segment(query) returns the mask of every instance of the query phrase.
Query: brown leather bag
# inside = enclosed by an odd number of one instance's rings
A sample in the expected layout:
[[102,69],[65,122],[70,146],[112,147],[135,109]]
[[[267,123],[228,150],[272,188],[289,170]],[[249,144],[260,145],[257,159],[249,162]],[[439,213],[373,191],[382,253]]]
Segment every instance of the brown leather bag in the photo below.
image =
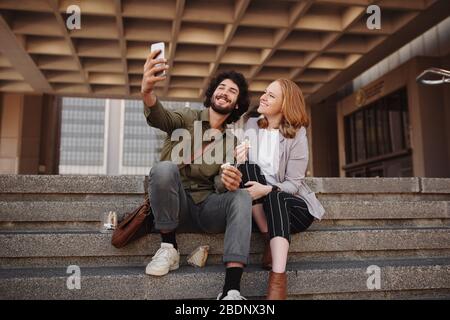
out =
[[112,236],[111,243],[114,247],[119,248],[123,247],[129,243],[145,235],[150,233],[153,227],[153,222],[154,218],[151,212],[150,203],[149,197],[146,191],[145,199],[143,203],[137,208],[133,211],[126,214],[123,220],[119,223],[117,227],[114,231]]

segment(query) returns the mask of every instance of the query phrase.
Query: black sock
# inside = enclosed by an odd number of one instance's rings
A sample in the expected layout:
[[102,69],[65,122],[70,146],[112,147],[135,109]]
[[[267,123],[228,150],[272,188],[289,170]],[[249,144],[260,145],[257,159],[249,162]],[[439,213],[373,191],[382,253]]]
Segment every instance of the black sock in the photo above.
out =
[[162,242],[167,243],[169,243],[173,245],[175,249],[178,249],[176,240],[176,236],[175,231],[172,231],[168,233],[159,233],[161,234]]
[[243,268],[239,267],[231,267],[226,269],[225,282],[221,299],[226,296],[229,290],[235,290],[240,291],[240,283],[243,272]]

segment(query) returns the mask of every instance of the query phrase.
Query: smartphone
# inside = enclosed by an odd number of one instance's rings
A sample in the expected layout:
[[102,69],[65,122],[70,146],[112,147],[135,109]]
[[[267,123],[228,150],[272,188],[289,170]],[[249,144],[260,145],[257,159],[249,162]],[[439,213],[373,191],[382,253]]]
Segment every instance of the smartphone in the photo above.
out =
[[[164,59],[165,57],[165,46],[164,42],[158,42],[160,43],[155,43],[151,45],[151,49],[150,47],[151,52],[160,50],[160,53],[154,58],[157,59]],[[160,76],[165,76],[166,74],[165,70],[155,74],[155,76],[162,77]],[[164,65],[162,62],[161,64],[157,64],[156,66],[162,66]]]

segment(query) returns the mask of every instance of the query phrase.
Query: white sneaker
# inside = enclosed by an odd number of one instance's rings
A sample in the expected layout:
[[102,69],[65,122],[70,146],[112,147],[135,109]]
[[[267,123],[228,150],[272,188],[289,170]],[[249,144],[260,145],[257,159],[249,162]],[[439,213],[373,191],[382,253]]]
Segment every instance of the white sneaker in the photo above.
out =
[[152,258],[151,262],[147,265],[145,270],[146,274],[157,276],[161,276],[166,275],[170,271],[175,270],[179,268],[179,264],[180,256],[179,251],[175,249],[173,245],[168,243],[161,243],[161,247]]
[[226,293],[228,294],[222,299],[220,299],[222,295],[222,293],[219,294],[217,298],[217,300],[248,300],[242,296],[241,295],[239,291],[235,290],[230,290]]

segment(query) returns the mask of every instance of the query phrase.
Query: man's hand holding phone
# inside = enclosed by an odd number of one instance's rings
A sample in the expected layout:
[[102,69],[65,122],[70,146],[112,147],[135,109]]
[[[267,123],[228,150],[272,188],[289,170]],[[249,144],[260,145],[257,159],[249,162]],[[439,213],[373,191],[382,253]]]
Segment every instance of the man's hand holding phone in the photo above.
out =
[[156,97],[153,92],[155,84],[166,79],[166,75],[165,72],[170,68],[166,65],[167,61],[164,57],[163,53],[163,49],[158,49],[151,52],[148,56],[146,62],[144,66],[143,77],[141,88],[141,92],[142,98],[145,104],[150,107],[156,103]]

